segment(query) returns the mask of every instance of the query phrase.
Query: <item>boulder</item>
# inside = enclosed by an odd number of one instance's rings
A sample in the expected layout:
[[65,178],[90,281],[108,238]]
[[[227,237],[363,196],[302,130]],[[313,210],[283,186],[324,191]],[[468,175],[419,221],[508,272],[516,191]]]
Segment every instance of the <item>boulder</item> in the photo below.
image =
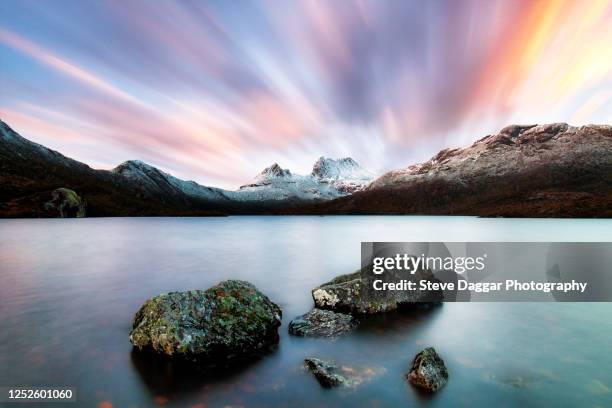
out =
[[407,376],[409,382],[420,389],[429,392],[435,392],[444,386],[448,379],[448,372],[444,362],[437,353],[434,348],[428,347],[420,352],[414,357],[411,368]]
[[250,283],[237,280],[227,280],[204,291],[200,290],[166,293],[147,300],[136,314],[129,337],[133,345],[139,349],[150,348],[159,353],[165,355],[201,361],[222,362],[253,357],[271,349],[278,343],[279,335],[277,330],[281,323],[282,310]]
[[292,320],[289,325],[289,333],[297,336],[320,337],[326,337],[333,338],[348,333],[357,327],[358,321],[352,316],[347,314],[334,312],[327,310],[314,309],[309,312]]
[[307,368],[310,370],[318,381],[323,387],[328,388],[339,386],[345,384],[347,380],[347,378],[337,372],[338,370],[337,366],[332,363],[316,358],[308,358],[304,360]]
[[[380,279],[378,275],[374,275],[369,267],[365,267],[354,273],[338,276],[332,280],[317,287],[312,290],[312,297],[317,308],[352,314],[371,314],[392,311],[403,307],[414,306],[418,304],[426,305],[437,304],[442,300],[442,293],[438,292],[419,290],[373,290],[373,279]],[[420,270],[409,276],[397,274],[393,276],[393,272],[386,272],[385,280],[389,282],[393,280],[398,281],[405,278],[415,281],[423,280],[438,281],[430,270]]]
[[85,217],[86,213],[86,202],[82,198],[78,196],[76,192],[67,188],[58,188],[52,192],[52,198],[49,202],[45,203],[45,209],[62,218],[78,218]]
[[386,373],[386,369],[379,367],[366,366],[358,367],[347,365],[337,365],[333,362],[322,360],[318,358],[311,357],[304,360],[307,369],[311,371],[315,377],[322,386],[327,388],[336,387],[341,387],[347,389],[354,389],[365,383],[370,381],[374,378]]

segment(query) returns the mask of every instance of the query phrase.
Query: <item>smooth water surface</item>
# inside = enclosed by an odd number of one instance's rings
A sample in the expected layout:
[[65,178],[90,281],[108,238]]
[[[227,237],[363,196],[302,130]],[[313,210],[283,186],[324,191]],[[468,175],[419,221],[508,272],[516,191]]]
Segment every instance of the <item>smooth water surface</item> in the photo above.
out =
[[[612,241],[612,220],[482,219],[466,217],[343,217],[134,218],[19,220],[0,220],[0,386],[75,386],[78,391],[78,403],[67,406],[115,407],[292,406],[462,406],[466,407],[515,406],[612,406],[612,304],[512,303],[450,303],[426,312],[383,315],[367,319],[354,334],[335,340],[300,338],[287,335],[288,321],[312,308],[310,289],[335,276],[356,270],[360,263],[360,241]],[[202,372],[164,363],[133,351],[128,337],[134,313],[148,297],[168,291],[206,288],[228,277],[249,280],[283,308],[280,347],[266,357],[240,368]],[[414,353],[432,344],[446,361],[451,377],[446,387],[434,396],[420,395],[403,379]],[[303,358],[310,356],[331,359],[360,373],[364,382],[354,389],[322,389],[311,374],[303,370]]]

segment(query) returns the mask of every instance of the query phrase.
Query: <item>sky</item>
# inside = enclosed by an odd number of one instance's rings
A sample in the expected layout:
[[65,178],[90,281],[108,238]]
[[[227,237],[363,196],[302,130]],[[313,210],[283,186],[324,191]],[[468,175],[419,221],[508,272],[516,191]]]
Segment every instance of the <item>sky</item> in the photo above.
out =
[[111,169],[125,160],[139,159],[177,176],[204,184],[233,189],[252,180],[262,169],[275,162],[297,173],[307,174],[318,157],[351,157],[376,174],[426,160],[443,148],[465,146],[510,124],[565,122],[575,125],[612,123],[612,1],[452,0],[234,1],[56,0],[52,1],[0,0],[0,118],[23,136],[97,168]]

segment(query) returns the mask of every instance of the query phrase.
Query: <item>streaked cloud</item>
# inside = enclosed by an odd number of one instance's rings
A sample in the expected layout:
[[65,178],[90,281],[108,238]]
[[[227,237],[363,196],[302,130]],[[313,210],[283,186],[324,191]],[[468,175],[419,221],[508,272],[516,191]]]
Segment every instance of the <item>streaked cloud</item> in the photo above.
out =
[[318,156],[351,156],[373,171],[383,171],[426,159],[443,147],[464,145],[510,123],[569,121],[575,124],[611,122],[612,112],[612,2],[604,0],[581,2],[574,0],[543,1],[507,0],[488,2],[475,0],[430,2],[379,0],[277,2],[272,0],[225,2],[190,2],[102,1],[59,0],[53,2],[25,1],[0,3],[0,116],[27,137],[93,165],[109,168],[127,159],[141,159],[175,174],[205,184],[236,188],[274,161],[300,172],[307,172]]

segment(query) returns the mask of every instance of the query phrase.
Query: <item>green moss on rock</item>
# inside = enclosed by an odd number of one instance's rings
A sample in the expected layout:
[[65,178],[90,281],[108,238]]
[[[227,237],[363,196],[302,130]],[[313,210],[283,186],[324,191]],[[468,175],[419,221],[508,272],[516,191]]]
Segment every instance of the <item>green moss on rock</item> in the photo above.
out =
[[86,216],[86,202],[82,198],[78,196],[76,192],[67,188],[58,188],[51,193],[52,198],[49,202],[45,203],[46,210],[54,213],[61,218],[67,218],[72,217],[81,218]]
[[277,330],[281,323],[282,310],[250,283],[237,280],[227,280],[204,291],[198,290],[183,292],[172,292],[153,297],[145,302],[135,316],[132,330],[129,337],[131,342],[140,349],[149,347],[160,353],[171,356],[181,356],[189,359],[216,360],[226,360],[249,357],[269,349],[278,342],[278,334]]

